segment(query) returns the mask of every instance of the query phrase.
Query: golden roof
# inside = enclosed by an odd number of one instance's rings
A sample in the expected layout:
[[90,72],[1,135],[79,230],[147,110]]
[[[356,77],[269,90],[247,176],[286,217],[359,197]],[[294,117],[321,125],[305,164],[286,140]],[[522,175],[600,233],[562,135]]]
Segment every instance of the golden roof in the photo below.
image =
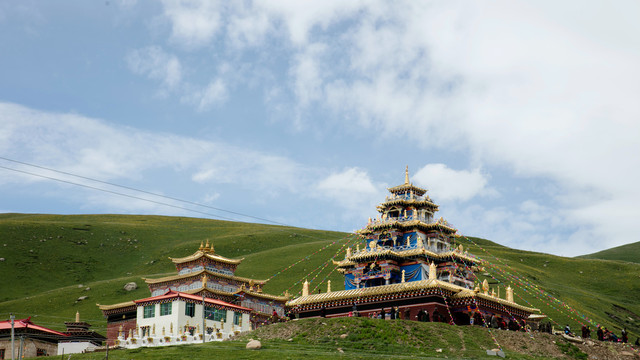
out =
[[386,256],[393,256],[401,258],[422,255],[436,259],[441,259],[451,257],[455,257],[470,262],[476,263],[479,260],[457,250],[453,250],[445,252],[437,253],[430,251],[424,248],[415,248],[406,250],[398,251],[390,249],[385,249],[379,247],[371,251],[361,251],[350,256],[341,261],[333,261],[333,264],[342,267],[353,266],[367,260],[372,257],[379,258],[383,258]]
[[540,311],[539,309],[527,307],[501,298],[489,295],[485,295],[484,293],[480,292],[476,292],[472,290],[466,289],[452,296],[452,298],[467,298],[474,297],[502,304],[502,305],[507,306],[521,310],[531,313]]
[[203,291],[207,291],[213,294],[217,294],[217,295],[233,297],[235,293],[236,292],[229,292],[221,290],[209,288],[210,287],[199,287],[201,288],[191,290],[183,291],[179,291],[181,292],[189,294],[197,294]]
[[221,256],[215,254],[209,251],[214,251],[212,250],[207,251],[205,247],[198,250],[193,254],[185,257],[179,258],[174,258],[168,257],[173,263],[178,264],[184,263],[197,260],[203,257],[216,261],[228,264],[234,264],[236,265],[241,263],[245,258],[239,259],[231,259]]
[[392,198],[386,200],[376,207],[379,209],[383,209],[389,206],[394,205],[400,204],[407,205],[413,205],[417,207],[427,206],[432,208],[436,211],[438,210],[439,206],[433,203],[430,199],[418,198],[414,198],[406,199],[402,197]]
[[99,309],[104,311],[107,310],[113,310],[121,308],[124,308],[132,306],[136,306],[135,302],[131,301],[126,301],[128,302],[118,303],[119,304],[105,305],[97,304],[95,305],[99,307]]
[[364,229],[358,230],[355,232],[361,234],[366,234],[371,233],[377,230],[395,228],[407,228],[418,227],[424,229],[437,229],[446,230],[452,232],[456,232],[457,230],[443,222],[427,223],[420,220],[410,220],[406,221],[390,220],[385,220],[383,221],[377,221],[367,225]]
[[413,190],[416,194],[420,196],[427,192],[427,190],[413,185],[414,184],[410,183],[409,178],[408,166],[407,165],[405,172],[405,180],[404,184],[397,186],[389,188],[387,189],[391,192],[394,193],[409,190]]
[[189,294],[196,294],[205,291],[224,296],[228,296],[232,297],[239,293],[243,292],[251,296],[265,299],[279,301],[284,302],[290,299],[292,296],[281,296],[264,293],[261,292],[251,291],[245,288],[240,288],[238,291],[230,292],[214,289],[207,287],[202,287],[200,288],[181,292]]
[[353,289],[349,290],[335,291],[329,293],[313,294],[306,296],[302,296],[287,302],[287,306],[305,305],[330,301],[364,298],[378,295],[398,293],[423,289],[438,288],[451,291],[456,293],[466,289],[457,285],[433,279],[384,285],[366,288]]
[[281,296],[269,294],[261,292],[252,291],[245,288],[237,291],[233,294],[239,294],[237,293],[243,292],[254,297],[264,298],[265,299],[279,301],[285,302],[291,299],[291,296]]
[[267,283],[268,280],[259,280],[232,275],[228,275],[210,271],[205,269],[198,271],[180,275],[176,275],[160,278],[155,279],[143,278],[147,284],[154,284],[184,279],[192,277],[196,277],[204,273],[211,276],[216,277],[233,280],[246,283],[252,282],[255,284],[263,285]]

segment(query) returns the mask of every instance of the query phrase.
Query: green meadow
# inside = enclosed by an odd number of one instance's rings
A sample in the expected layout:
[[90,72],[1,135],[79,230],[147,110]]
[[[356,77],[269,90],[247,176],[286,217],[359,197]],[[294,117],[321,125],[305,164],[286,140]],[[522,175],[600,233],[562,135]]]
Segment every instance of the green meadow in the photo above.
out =
[[[326,280],[331,279],[333,291],[341,289],[342,277],[331,263],[332,258],[342,258],[347,245],[355,244],[353,236],[345,233],[268,225],[179,217],[117,215],[68,215],[0,214],[0,258],[5,258],[0,263],[0,317],[7,319],[12,312],[19,318],[31,316],[35,323],[59,330],[64,330],[64,322],[74,319],[76,311],[99,332],[104,332],[106,323],[96,304],[112,304],[150,296],[143,278],[175,274],[175,268],[169,258],[190,255],[207,239],[214,245],[216,253],[226,257],[245,259],[236,271],[239,276],[270,280],[264,290],[278,295],[288,290],[293,296],[300,293],[303,280],[310,279],[312,291],[326,291]],[[458,238],[458,242],[471,252],[484,260],[478,281],[488,280],[491,286],[504,297],[506,285],[515,288],[515,302],[540,309],[557,328],[568,324],[578,332],[582,323],[601,324],[619,334],[621,327],[626,327],[633,342],[640,332],[640,264],[627,260],[639,258],[640,247],[636,244],[620,252],[614,249],[599,254],[598,258],[567,258],[541,253],[511,249],[487,240],[475,238]],[[129,292],[122,287],[132,281],[137,283],[139,289]]]

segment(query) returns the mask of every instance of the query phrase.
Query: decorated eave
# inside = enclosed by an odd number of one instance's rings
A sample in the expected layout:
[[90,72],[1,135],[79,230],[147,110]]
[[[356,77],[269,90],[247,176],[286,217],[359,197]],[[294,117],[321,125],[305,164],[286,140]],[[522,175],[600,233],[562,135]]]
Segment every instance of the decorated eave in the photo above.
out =
[[526,307],[507,300],[495,297],[464,288],[454,284],[434,279],[429,279],[425,280],[364,288],[339,291],[311,295],[299,297],[286,303],[288,307],[316,308],[321,305],[325,306],[342,305],[354,303],[361,304],[379,301],[381,297],[388,299],[392,299],[412,297],[433,294],[450,297],[453,302],[456,299],[471,298],[475,297],[475,300],[491,304],[510,307],[528,314],[540,311],[538,309]]
[[204,293],[208,293],[231,299],[235,297],[235,292],[229,292],[221,290],[215,289],[210,288],[205,286],[206,287],[201,287],[197,289],[188,290],[182,292],[188,294],[195,295],[197,294],[201,296],[203,292]]
[[96,304],[105,316],[114,313],[119,313],[136,310],[136,305],[134,301],[128,301],[126,302],[109,305]]
[[407,183],[389,188],[388,187],[388,191],[395,194],[395,193],[399,193],[404,192],[411,190],[416,195],[420,196],[424,195],[427,191],[428,190],[413,185],[413,184],[406,182]]
[[424,248],[415,248],[401,251],[397,251],[390,249],[381,249],[379,248],[372,251],[361,251],[340,261],[333,261],[333,264],[339,267],[348,267],[373,260],[378,260],[394,258],[397,259],[402,259],[418,257],[425,257],[438,260],[445,260],[451,258],[456,258],[464,262],[468,265],[476,265],[479,261],[474,257],[466,253],[456,250],[437,253],[428,250]]
[[431,199],[419,198],[412,198],[406,199],[402,197],[396,198],[389,198],[379,205],[377,207],[378,210],[381,211],[391,206],[396,205],[404,205],[408,206],[411,205],[417,207],[428,207],[432,209],[433,212],[438,211],[439,206],[433,203]]
[[181,264],[195,261],[204,258],[212,260],[218,262],[228,264],[237,265],[241,263],[245,258],[239,259],[231,259],[208,252],[202,250],[198,250],[193,254],[189,256],[180,258],[174,258],[168,257],[174,264]]
[[439,295],[444,291],[451,295],[465,289],[461,287],[447,282],[440,281],[435,279],[424,280],[371,287],[323,293],[319,294],[313,294],[306,296],[302,296],[287,302],[287,306],[291,307],[325,303],[348,300],[360,304],[369,302],[368,298],[376,298],[382,296],[391,296],[404,293],[413,293],[424,290],[435,290]]
[[241,288],[241,289],[234,293],[234,295],[239,296],[245,295],[245,294],[251,297],[255,297],[270,300],[281,302],[285,302],[291,299],[290,295],[281,296],[269,294],[266,293],[249,290],[245,288]]
[[203,269],[195,272],[180,275],[176,275],[160,278],[155,279],[143,278],[148,285],[152,285],[157,284],[168,282],[173,282],[177,280],[181,280],[193,277],[198,277],[204,273],[212,277],[217,277],[226,279],[230,280],[234,280],[243,283],[251,283],[258,285],[262,285],[266,284],[268,280],[259,280],[232,275],[228,275]]
[[[142,306],[154,304],[171,302],[177,299],[189,302],[202,304],[203,300],[201,297],[184,292],[178,292],[169,290],[165,294],[137,300],[133,302],[138,306]],[[204,302],[206,305],[220,308],[221,307],[229,308],[246,313],[250,313],[251,309],[230,303],[217,299],[208,298],[204,297]]]
[[532,313],[536,312],[540,312],[540,310],[536,308],[532,308],[521,305],[511,301],[487,294],[472,290],[466,289],[452,296],[452,300],[459,299],[471,299],[474,303],[478,302],[482,303],[484,301],[491,303],[497,303],[503,306],[508,307],[532,314]]
[[378,221],[368,224],[365,228],[355,231],[359,234],[365,235],[373,233],[377,231],[391,229],[395,228],[400,229],[415,228],[423,230],[431,230],[435,229],[451,233],[454,233],[458,230],[450,226],[444,221],[440,221],[432,223],[426,223],[420,220],[415,220],[401,221],[394,219],[390,220]]

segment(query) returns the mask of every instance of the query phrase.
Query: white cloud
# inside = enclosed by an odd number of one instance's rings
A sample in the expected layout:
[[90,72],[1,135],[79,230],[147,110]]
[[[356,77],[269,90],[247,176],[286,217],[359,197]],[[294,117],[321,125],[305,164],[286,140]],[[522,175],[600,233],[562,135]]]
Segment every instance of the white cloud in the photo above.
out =
[[171,90],[177,87],[180,83],[182,79],[182,67],[180,61],[175,55],[169,54],[156,45],[134,50],[129,53],[126,58],[127,64],[130,70],[137,74],[146,76],[154,80],[160,81],[165,89]]
[[204,111],[209,109],[213,106],[222,104],[227,100],[228,96],[227,88],[224,80],[218,78],[213,80],[201,91],[193,93],[187,97],[188,101],[196,103],[199,111]]
[[[190,173],[182,181],[190,179],[197,184],[236,184],[245,189],[258,189],[268,196],[285,192],[297,192],[305,183],[308,173],[304,167],[287,158],[237,147],[223,142],[214,142],[167,134],[143,131],[134,128],[115,126],[100,120],[73,114],[47,113],[8,103],[0,103],[0,139],[4,140],[0,148],[6,157],[104,181],[145,179],[146,174],[163,169],[163,179]],[[51,172],[11,164],[11,167],[92,185],[97,184]],[[43,181],[43,179],[9,173],[13,175],[2,177],[3,182]]]
[[370,214],[375,208],[375,204],[383,198],[382,191],[383,187],[379,184],[374,184],[369,175],[363,170],[356,168],[347,168],[341,172],[333,173],[317,182],[315,186],[316,191],[315,196],[329,200],[349,210],[349,212],[344,214],[343,218],[353,218],[362,220],[366,214]]
[[166,0],[162,2],[164,7],[164,14],[170,21],[172,28],[171,40],[175,43],[190,48],[200,47],[208,43],[215,35],[221,27],[221,11],[223,6],[222,2],[214,0],[201,1],[195,0]]
[[477,168],[471,171],[467,170],[454,170],[448,167],[444,164],[427,164],[416,172],[413,178],[416,183],[428,189],[434,198],[438,200],[447,201],[455,200],[466,201],[476,196],[486,194],[487,190],[487,178]]

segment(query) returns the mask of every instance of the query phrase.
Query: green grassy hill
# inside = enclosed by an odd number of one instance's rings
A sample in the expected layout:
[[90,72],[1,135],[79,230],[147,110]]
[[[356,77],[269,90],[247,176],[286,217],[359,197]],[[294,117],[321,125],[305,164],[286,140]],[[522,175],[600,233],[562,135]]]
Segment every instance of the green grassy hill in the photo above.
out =
[[616,247],[598,252],[586,255],[578,256],[578,258],[589,259],[617,260],[629,262],[640,263],[640,242],[635,242],[637,243],[628,244]]
[[[275,359],[279,360],[290,359],[413,359],[417,358],[494,359],[499,357],[486,355],[488,350],[501,348],[508,359],[617,359],[624,358],[634,351],[622,344],[594,342],[587,344],[573,344],[565,341],[562,337],[544,333],[528,333],[498,330],[490,332],[479,326],[453,326],[443,323],[426,323],[403,320],[386,320],[362,318],[334,318],[330,319],[306,319],[270,325],[241,335],[230,341],[213,343],[110,351],[109,358],[114,360],[173,359]],[[97,360],[106,358],[104,352],[85,354],[73,354],[74,359]],[[259,350],[247,350],[246,345],[249,339],[258,339],[263,347]]]
[[[266,292],[279,294],[288,289],[293,295],[301,291],[300,281],[310,280],[312,289],[322,282],[321,289],[326,290],[325,279],[332,279],[332,290],[339,290],[343,279],[329,262],[332,257],[343,258],[344,244],[352,239],[348,234],[288,227],[177,217],[115,215],[79,215],[75,216],[47,215],[1,214],[0,219],[0,258],[5,258],[0,263],[0,318],[7,318],[11,311],[18,317],[33,316],[36,323],[56,329],[64,329],[63,322],[73,319],[78,310],[82,319],[93,324],[95,330],[104,332],[106,323],[95,303],[111,304],[149,296],[149,292],[142,278],[176,273],[169,258],[191,255],[204,240],[211,239],[217,253],[230,258],[245,258],[237,270],[237,275],[261,279],[272,278],[265,288]],[[458,242],[486,261],[483,271],[478,272],[479,281],[486,279],[503,295],[507,285],[514,287],[516,302],[541,309],[558,327],[567,324],[577,330],[585,316],[618,332],[621,326],[626,326],[634,340],[640,329],[640,264],[616,261],[568,258],[511,249],[486,240],[474,238],[460,238]],[[123,285],[134,280],[140,288],[131,292],[123,291]],[[88,296],[87,300],[77,301],[80,296]],[[313,271],[323,268],[320,274]]]

